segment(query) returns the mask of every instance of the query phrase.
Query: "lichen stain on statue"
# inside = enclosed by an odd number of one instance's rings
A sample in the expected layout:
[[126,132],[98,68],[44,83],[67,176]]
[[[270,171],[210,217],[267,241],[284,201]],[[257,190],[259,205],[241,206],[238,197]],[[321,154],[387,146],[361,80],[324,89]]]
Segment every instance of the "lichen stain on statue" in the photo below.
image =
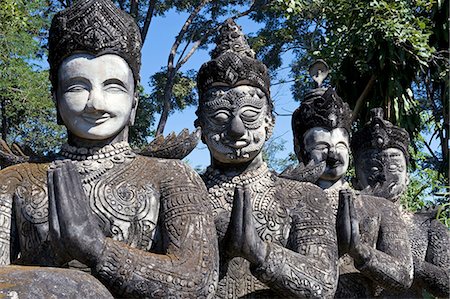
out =
[[[408,148],[410,141],[408,132],[402,128],[395,126],[384,118],[383,108],[374,108],[371,112],[371,120],[365,124],[363,128],[355,133],[351,144],[355,159],[356,184],[364,193],[384,197],[400,206],[400,198],[406,190],[409,181],[407,167],[409,160]],[[406,224],[412,251],[414,263],[414,280],[411,290],[400,296],[421,297],[424,289],[435,296],[445,298],[450,296],[450,237],[448,229],[436,219],[435,213],[426,211],[420,211],[415,214],[402,209],[402,217]]]
[[393,291],[401,291],[409,288],[412,281],[412,259],[408,237],[405,231],[405,225],[401,219],[398,207],[386,199],[360,194],[351,189],[349,184],[345,180],[345,175],[349,165],[350,145],[351,111],[348,106],[337,94],[332,87],[326,88],[320,86],[323,77],[313,75],[319,69],[323,73],[327,73],[327,65],[320,61],[310,72],[314,79],[320,78],[319,86],[308,93],[298,109],[294,112],[292,122],[295,151],[299,160],[305,163],[326,163],[324,170],[316,183],[327,192],[328,203],[333,209],[338,218],[336,223],[340,258],[339,263],[339,283],[335,298],[359,298],[376,296],[382,290],[386,288]]
[[[12,264],[63,267],[78,265],[89,270],[92,276],[79,272],[79,280],[98,280],[117,297],[146,297],[157,298],[174,296],[208,298],[213,296],[218,277],[218,258],[217,239],[205,187],[200,177],[181,161],[144,157],[133,152],[128,143],[128,127],[132,125],[137,107],[137,85],[139,81],[141,39],[138,27],[130,16],[117,8],[110,0],[79,1],[54,17],[50,31],[49,44],[50,76],[57,105],[59,122],[68,128],[68,143],[62,146],[59,157],[50,163],[28,163],[15,165],[0,171],[2,185],[0,191],[0,265]],[[76,274],[63,269],[30,268],[18,271],[13,266],[5,266],[0,273],[0,279],[11,277],[24,282],[38,271],[40,276],[55,273],[61,276],[61,284]],[[42,290],[50,286],[43,283]]]
[[262,158],[262,147],[271,134],[274,123],[273,104],[270,95],[270,79],[265,65],[256,60],[240,29],[232,20],[228,20],[222,27],[216,42],[217,46],[212,55],[212,60],[204,64],[199,71],[197,80],[200,97],[196,123],[202,130],[202,141],[207,145],[210,152],[211,164],[203,175],[213,209],[221,254],[220,279],[216,297],[221,298],[329,298],[333,296],[337,281],[337,253],[334,217],[326,205],[326,197],[322,190],[312,184],[281,178],[269,169]]

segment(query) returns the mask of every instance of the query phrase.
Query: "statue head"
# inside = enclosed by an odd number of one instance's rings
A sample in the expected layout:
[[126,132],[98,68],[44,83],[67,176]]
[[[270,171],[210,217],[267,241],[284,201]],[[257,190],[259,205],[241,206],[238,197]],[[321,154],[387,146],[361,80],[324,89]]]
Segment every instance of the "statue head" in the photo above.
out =
[[111,0],[89,0],[77,2],[67,9],[55,15],[52,21],[49,38],[49,52],[50,78],[57,107],[58,115],[58,123],[66,125],[69,135],[69,140],[74,139],[90,142],[108,141],[122,141],[127,139],[128,127],[133,123],[137,106],[137,90],[141,60],[141,38],[139,29],[131,16],[117,8]]
[[270,136],[274,125],[273,104],[270,95],[270,79],[265,65],[254,58],[255,54],[250,48],[239,27],[230,19],[224,24],[216,41],[217,47],[212,53],[212,60],[202,65],[198,73],[197,82],[199,93],[199,106],[197,112],[198,119],[194,122],[196,126],[200,126],[202,130],[202,141],[208,146],[213,161],[228,164],[233,164],[251,162],[256,156],[260,155],[265,142]]
[[294,137],[294,147],[297,158],[305,163],[312,161],[318,163],[326,160],[326,166],[322,175],[319,180],[326,181],[336,181],[341,179],[345,174],[348,168],[349,162],[350,135],[349,135],[351,123],[351,111],[347,103],[344,103],[332,87],[327,89],[319,87],[307,93],[299,108],[293,113],[292,120],[292,126]]
[[395,126],[390,122],[384,119],[384,114],[382,108],[375,108],[371,110],[371,119],[362,129],[355,133],[351,145],[354,154],[357,186],[358,188],[363,189],[370,187],[373,195],[383,197],[396,202],[406,189],[409,182],[409,178],[407,172],[407,167],[409,159],[408,148],[410,141],[409,134],[405,129]]

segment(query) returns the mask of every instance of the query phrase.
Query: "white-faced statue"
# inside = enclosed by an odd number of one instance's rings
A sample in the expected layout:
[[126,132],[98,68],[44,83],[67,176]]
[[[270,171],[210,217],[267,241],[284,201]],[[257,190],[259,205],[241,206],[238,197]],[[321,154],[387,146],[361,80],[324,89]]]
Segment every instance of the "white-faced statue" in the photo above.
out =
[[[75,146],[100,147],[107,144],[128,140],[128,128],[134,121],[137,104],[137,88],[140,78],[141,55],[140,51],[142,44],[140,32],[133,19],[125,12],[118,9],[108,1],[92,1],[91,7],[86,8],[86,18],[70,9],[62,11],[53,18],[49,36],[49,52],[50,78],[52,85],[53,96],[57,105],[58,117],[58,123],[66,126],[68,131],[68,143]],[[88,26],[89,22],[96,23],[103,22],[103,27],[95,30]]]
[[349,165],[350,149],[349,135],[346,129],[342,128],[329,129],[321,127],[315,127],[308,130],[304,135],[303,142],[307,156],[317,164],[323,161],[326,161],[325,169],[320,179],[324,180],[335,181],[339,179],[345,175]]
[[94,56],[90,54],[75,54],[65,59],[60,66],[58,72],[58,83],[56,93],[56,98],[59,115],[70,133],[80,138],[90,140],[104,140],[116,136],[134,121],[137,104],[133,74],[132,70],[123,58],[114,54],[107,54],[99,56]]
[[307,94],[300,107],[294,112],[292,120],[292,125],[294,136],[294,146],[298,160],[306,164],[312,161],[317,164],[324,161],[326,162],[325,169],[317,182],[322,188],[327,188],[344,179],[349,165],[350,151],[350,137],[349,133],[351,121],[351,111],[348,106],[336,93],[332,87],[327,89],[323,88],[318,88],[313,90]]

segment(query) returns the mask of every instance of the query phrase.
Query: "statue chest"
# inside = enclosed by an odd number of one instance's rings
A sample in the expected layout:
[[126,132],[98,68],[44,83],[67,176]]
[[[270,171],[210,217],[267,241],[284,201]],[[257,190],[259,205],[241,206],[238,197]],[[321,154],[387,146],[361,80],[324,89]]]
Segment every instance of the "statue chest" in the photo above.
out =
[[[277,194],[275,186],[269,182],[261,180],[261,181],[250,184],[250,192],[253,211],[253,218],[257,233],[262,240],[276,243],[283,246],[286,246],[291,226],[292,220],[290,213],[290,209],[284,205],[282,201],[277,198]],[[213,208],[213,215],[215,219],[216,227],[219,236],[219,240],[223,238],[228,227],[230,219],[234,196],[235,186],[214,185],[209,188],[209,198]]]
[[[115,167],[109,171],[104,171],[99,175],[93,176],[89,173],[81,173],[83,186],[86,196],[84,200],[98,220],[99,225],[107,236],[139,249],[150,250],[154,240],[160,205],[158,188],[149,179],[142,183],[142,179],[137,179],[138,168],[133,165],[126,167]],[[24,177],[20,186],[15,191],[15,203],[16,227],[19,234],[21,252],[34,251],[48,241],[48,205],[46,173],[39,175],[29,175]]]

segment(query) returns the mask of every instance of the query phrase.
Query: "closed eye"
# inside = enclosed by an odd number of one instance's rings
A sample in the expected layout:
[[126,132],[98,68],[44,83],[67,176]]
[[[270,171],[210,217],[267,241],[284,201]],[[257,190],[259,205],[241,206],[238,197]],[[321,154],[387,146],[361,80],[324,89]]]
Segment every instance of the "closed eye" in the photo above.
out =
[[261,113],[261,111],[251,108],[247,108],[239,115],[241,115],[241,119],[245,122],[252,122],[256,121]]
[[128,90],[126,86],[121,80],[115,79],[109,79],[104,82],[103,83],[104,89],[109,92],[128,92]]
[[231,116],[231,114],[229,111],[225,110],[220,110],[210,115],[210,118],[217,124],[224,124],[228,122]]

